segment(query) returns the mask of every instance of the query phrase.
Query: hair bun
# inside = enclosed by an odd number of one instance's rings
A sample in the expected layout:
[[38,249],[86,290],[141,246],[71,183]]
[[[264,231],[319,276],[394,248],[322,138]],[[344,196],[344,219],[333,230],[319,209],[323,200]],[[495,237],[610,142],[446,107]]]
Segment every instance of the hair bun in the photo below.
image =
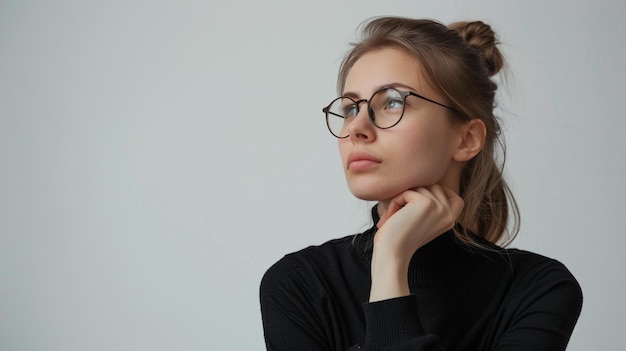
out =
[[496,46],[499,43],[496,39],[495,33],[489,25],[481,21],[473,21],[471,22],[456,22],[449,25],[448,28],[457,31],[462,38],[472,47],[478,50],[481,54],[482,59],[489,76],[493,76],[501,70],[504,65],[504,58]]

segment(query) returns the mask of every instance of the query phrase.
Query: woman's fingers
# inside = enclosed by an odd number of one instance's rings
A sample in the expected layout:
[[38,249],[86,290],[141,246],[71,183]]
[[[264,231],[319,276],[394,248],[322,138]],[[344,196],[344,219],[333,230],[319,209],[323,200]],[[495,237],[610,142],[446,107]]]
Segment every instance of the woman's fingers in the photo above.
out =
[[447,198],[448,198],[444,191],[442,186],[436,184],[432,186],[428,188],[428,189],[441,204],[447,205]]
[[429,187],[421,187],[408,190],[391,199],[385,211],[381,216],[376,226],[380,228],[388,219],[405,206],[410,203],[416,203],[430,200],[432,205],[436,207],[442,206],[445,211],[449,212],[454,221],[460,214],[464,205],[462,198],[449,188],[436,184]]
[[409,203],[414,196],[414,191],[408,190],[398,195],[391,200],[386,209],[379,220],[377,227],[381,227],[392,215],[402,208],[408,203]]

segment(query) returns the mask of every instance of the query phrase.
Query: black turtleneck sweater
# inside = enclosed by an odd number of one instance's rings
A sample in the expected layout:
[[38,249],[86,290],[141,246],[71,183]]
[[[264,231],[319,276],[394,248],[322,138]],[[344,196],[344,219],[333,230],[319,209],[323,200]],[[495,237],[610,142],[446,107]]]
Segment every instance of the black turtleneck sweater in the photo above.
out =
[[[476,237],[483,248],[468,246],[457,241],[451,230],[418,250],[410,263],[408,278],[411,295],[368,304],[371,283],[370,270],[373,238],[376,230],[375,226],[361,234],[334,240],[287,255],[269,269],[261,281],[260,300],[267,350],[502,350],[564,350],[582,308],[582,292],[575,278],[560,262],[529,252],[513,249],[505,250]],[[376,223],[376,211],[372,211]]]

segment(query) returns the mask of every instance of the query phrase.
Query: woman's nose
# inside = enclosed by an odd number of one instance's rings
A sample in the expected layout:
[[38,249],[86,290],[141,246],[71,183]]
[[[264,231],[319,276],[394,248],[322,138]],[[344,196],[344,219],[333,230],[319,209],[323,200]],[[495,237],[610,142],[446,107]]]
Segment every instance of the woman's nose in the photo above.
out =
[[369,140],[373,140],[375,136],[375,128],[370,119],[369,112],[369,107],[367,102],[359,104],[359,110],[357,114],[348,126],[348,131],[350,139]]

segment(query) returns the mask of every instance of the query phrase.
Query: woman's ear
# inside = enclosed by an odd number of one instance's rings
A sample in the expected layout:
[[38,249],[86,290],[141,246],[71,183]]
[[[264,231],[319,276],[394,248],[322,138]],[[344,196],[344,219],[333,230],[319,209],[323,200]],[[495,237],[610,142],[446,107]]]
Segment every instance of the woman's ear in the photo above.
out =
[[463,162],[470,160],[482,150],[486,135],[486,128],[484,122],[479,119],[472,119],[459,128],[459,141],[453,155],[453,159],[456,161]]

